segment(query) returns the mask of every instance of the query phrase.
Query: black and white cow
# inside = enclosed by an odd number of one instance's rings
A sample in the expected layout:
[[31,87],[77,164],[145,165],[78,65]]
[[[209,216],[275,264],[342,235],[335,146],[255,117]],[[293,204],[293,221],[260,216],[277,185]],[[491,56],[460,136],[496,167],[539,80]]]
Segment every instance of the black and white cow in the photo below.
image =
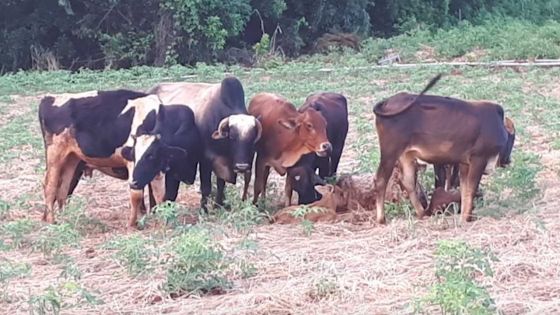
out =
[[[44,191],[46,208],[42,219],[48,222],[54,222],[54,206],[56,201],[60,209],[64,206],[67,196],[73,191],[83,172],[93,169],[97,169],[114,177],[124,179],[133,173],[135,163],[127,160],[122,155],[123,147],[133,145],[136,134],[154,130],[156,125],[156,119],[161,103],[157,96],[128,90],[116,90],[114,91],[95,91],[77,94],[67,94],[59,96],[48,96],[43,98],[39,106],[39,116],[46,153],[46,172],[44,182]],[[165,188],[164,177],[161,171],[170,168],[174,162],[169,158],[165,158],[158,171],[138,181],[130,181],[130,197],[131,205],[128,226],[135,226],[138,212],[145,212],[143,188],[145,184],[151,183],[156,203],[165,199]],[[173,153],[185,159],[183,149],[171,148],[164,142],[157,142],[165,148],[164,153]],[[155,136],[148,140],[142,139],[152,145],[138,145],[138,148],[150,148],[159,136]],[[150,161],[144,151],[139,156],[139,165]],[[183,136],[191,136],[187,131]]]
[[[158,95],[164,104],[186,104],[193,110],[197,127],[202,139],[204,157],[202,158],[199,166],[201,187],[201,207],[206,209],[208,196],[211,192],[211,171],[217,175],[217,187],[216,204],[223,205],[225,182],[236,184],[237,173],[244,173],[246,186],[250,183],[252,166],[255,150],[255,144],[260,138],[262,131],[262,127],[258,119],[248,114],[245,104],[244,91],[240,81],[233,77],[227,77],[219,84],[197,83],[161,83],[151,88],[148,93]],[[243,197],[244,201],[248,197],[244,193]]]

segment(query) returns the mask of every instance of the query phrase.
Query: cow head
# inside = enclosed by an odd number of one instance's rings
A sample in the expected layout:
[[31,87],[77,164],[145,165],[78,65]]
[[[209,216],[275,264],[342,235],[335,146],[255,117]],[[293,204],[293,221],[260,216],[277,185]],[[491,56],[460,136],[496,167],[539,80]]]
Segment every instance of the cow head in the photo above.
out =
[[258,118],[244,114],[235,114],[227,117],[221,120],[217,129],[212,133],[212,138],[216,140],[227,140],[232,160],[232,165],[235,172],[239,173],[243,173],[251,171],[252,164],[255,152],[255,145],[262,135],[262,126]]
[[323,179],[316,174],[312,168],[303,166],[290,167],[287,172],[288,180],[290,180],[292,184],[292,189],[298,193],[298,204],[309,204],[320,199],[321,199],[321,194],[318,193],[314,187],[317,185],[325,185],[326,183]]
[[509,118],[505,116],[504,125],[508,135],[508,137],[506,145],[500,153],[499,164],[500,167],[505,167],[511,163],[511,155],[515,139],[515,129],[513,121]]
[[298,137],[311,152],[315,152],[319,156],[324,157],[331,153],[332,149],[332,146],[327,137],[326,128],[327,123],[324,117],[316,110],[312,108],[309,108],[299,115],[294,119],[279,119],[278,122],[281,126],[296,132]]
[[174,161],[186,159],[187,153],[184,149],[166,144],[164,137],[161,132],[163,122],[165,118],[165,111],[162,110],[163,105],[160,105],[155,126],[150,132],[141,131],[136,135],[132,136],[134,142],[132,147],[127,146],[123,147],[121,154],[125,159],[134,163],[134,167],[132,175],[129,179],[131,189],[141,189],[149,183],[161,172],[167,172]]

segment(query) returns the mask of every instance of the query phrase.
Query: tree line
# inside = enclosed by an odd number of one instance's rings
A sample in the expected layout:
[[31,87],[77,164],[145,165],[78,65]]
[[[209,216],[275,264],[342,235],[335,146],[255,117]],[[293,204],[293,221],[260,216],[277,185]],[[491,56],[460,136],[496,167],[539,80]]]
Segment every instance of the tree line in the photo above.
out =
[[435,29],[452,27],[463,21],[476,24],[495,16],[506,16],[540,23],[551,19],[560,21],[560,1],[555,0],[304,0],[67,0],[1,0],[0,5],[0,73],[28,69],[120,68],[141,65],[193,64],[197,62],[231,62],[251,64],[257,49],[292,57],[316,51],[317,43],[327,46],[331,43],[350,42],[349,46],[356,48],[356,40],[367,37],[389,37],[420,28]]

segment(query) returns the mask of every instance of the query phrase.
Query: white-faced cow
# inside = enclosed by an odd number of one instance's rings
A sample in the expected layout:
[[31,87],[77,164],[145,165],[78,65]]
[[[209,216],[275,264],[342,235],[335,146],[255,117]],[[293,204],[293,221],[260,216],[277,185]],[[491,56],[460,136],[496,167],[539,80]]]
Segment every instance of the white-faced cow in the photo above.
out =
[[[156,96],[128,90],[116,90],[114,91],[97,91],[73,95],[64,95],[60,98],[51,96],[43,98],[39,106],[39,117],[45,146],[47,167],[44,182],[44,191],[46,207],[43,219],[50,223],[54,222],[54,206],[56,202],[61,209],[64,205],[68,194],[72,192],[84,171],[93,169],[97,169],[109,175],[122,179],[128,178],[134,167],[134,163],[126,160],[122,155],[124,145],[133,143],[133,137],[139,130],[153,130],[157,111],[160,107],[160,101]],[[145,212],[143,186],[131,182],[130,198],[131,204],[128,226],[135,226],[138,212]],[[146,179],[145,183],[151,182],[156,203],[161,202],[165,196],[164,178],[161,170],[150,179]],[[171,147],[170,152],[174,151]]]
[[403,174],[403,184],[419,218],[424,216],[425,210],[415,192],[416,182],[416,158],[431,164],[459,164],[461,199],[461,215],[463,221],[470,221],[472,217],[473,198],[483,174],[498,166],[504,166],[511,152],[507,152],[508,133],[504,125],[504,111],[501,106],[490,102],[479,102],[475,103],[447,97],[424,95],[441,77],[440,75],[433,79],[420,94],[399,93],[376,104],[373,109],[376,116],[376,125],[379,141],[381,157],[375,181],[377,195],[376,206],[378,223],[385,223],[384,200],[386,185],[397,160],[401,162]]
[[[324,92],[310,95],[299,109],[299,113],[304,112],[310,108],[317,110],[325,118],[327,135],[328,139],[332,146],[332,150],[328,152],[328,156],[322,157],[318,156],[314,153],[305,154],[293,167],[288,168],[285,190],[286,198],[286,206],[291,206],[292,192],[294,189],[298,194],[298,204],[308,204],[321,199],[321,194],[316,191],[314,187],[318,184],[324,184],[325,179],[336,175],[343,150],[349,126],[348,120],[347,101],[343,95],[336,93]],[[319,178],[315,173],[318,168],[319,172]]]
[[[202,139],[202,147],[199,149],[205,153],[199,165],[202,198],[201,207],[205,209],[208,197],[211,192],[211,174],[213,170],[217,177],[217,187],[216,204],[223,205],[225,182],[236,184],[237,173],[245,174],[245,185],[248,186],[250,179],[255,150],[255,144],[260,138],[262,129],[261,124],[255,117],[248,115],[245,104],[243,88],[239,80],[233,77],[228,77],[218,84],[196,83],[162,83],[155,86],[147,92],[158,95],[164,104],[186,104],[193,110],[197,127]],[[243,199],[247,198],[245,193]]]
[[[314,153],[320,156],[326,156],[332,150],[332,146],[327,137],[326,130],[326,121],[319,111],[311,107],[299,112],[292,104],[282,97],[274,94],[266,93],[261,93],[256,95],[251,99],[248,110],[251,115],[259,117],[262,125],[262,136],[257,145],[257,154],[256,158],[254,192],[253,202],[257,203],[260,193],[264,194],[269,173],[272,166],[281,177],[286,174],[288,168],[292,166],[305,154]],[[247,188],[245,186],[245,196]]]

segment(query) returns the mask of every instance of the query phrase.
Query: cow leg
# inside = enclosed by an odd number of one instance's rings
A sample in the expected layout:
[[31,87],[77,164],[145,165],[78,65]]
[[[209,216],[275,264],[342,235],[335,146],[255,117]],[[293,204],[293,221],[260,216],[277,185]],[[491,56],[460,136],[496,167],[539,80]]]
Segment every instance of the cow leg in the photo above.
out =
[[270,172],[271,167],[269,166],[265,166],[264,175],[264,183],[262,189],[262,198],[265,199],[266,199],[267,188],[268,178],[269,178]]
[[389,159],[383,156],[382,155],[381,160],[376,173],[375,183],[376,199],[376,221],[380,224],[386,224],[384,209],[385,196],[388,182],[391,175],[395,166],[396,161],[393,159]]
[[[151,209],[157,205],[156,200],[155,200],[153,188],[151,183],[150,182],[147,186],[148,188],[148,192],[149,208]],[[145,205],[143,205],[145,206],[140,208],[140,213],[144,216],[147,212]]]
[[332,152],[330,163],[330,175],[328,176],[336,176],[340,160],[342,155],[342,151],[344,146],[344,142],[343,144],[341,144],[337,150]]
[[285,207],[287,207],[291,206],[292,196],[293,192],[293,188],[292,184],[293,184],[289,176],[286,176],[285,187],[284,186],[285,198]]
[[476,193],[481,179],[487,163],[484,159],[477,159],[471,159],[470,165],[466,165],[461,167],[460,174],[461,205],[461,218],[463,222],[468,222],[474,219],[472,215],[473,203],[474,197]]
[[207,159],[203,159],[199,165],[200,178],[201,194],[201,208],[207,213],[207,204],[208,198],[211,193],[211,165]]
[[61,170],[59,165],[48,165],[47,170],[45,174],[44,185],[44,191],[45,207],[43,215],[42,220],[50,223],[54,223],[54,205],[56,200],[58,187],[59,183]]
[[68,198],[70,188],[72,184],[74,177],[79,165],[80,161],[78,158],[72,156],[66,159],[61,171],[59,181],[56,197],[58,204],[59,209],[63,208],[66,202],[67,196]]
[[151,182],[150,185],[153,192],[153,198],[155,199],[155,203],[156,204],[152,205],[152,201],[150,199],[150,209],[154,207],[156,205],[162,203],[165,199],[166,190],[165,183],[165,176],[163,173],[159,173]]
[[417,178],[415,158],[404,157],[399,160],[402,167],[403,177],[402,182],[409,196],[410,201],[415,209],[417,216],[420,220],[425,215],[425,210],[421,202],[418,194],[416,189],[417,185],[416,184]]
[[433,164],[434,171],[435,177],[435,181],[434,190],[440,187],[444,188],[446,185],[447,180],[446,179],[446,166],[441,164]]
[[242,197],[242,201],[243,201],[247,200],[248,190],[252,175],[252,172],[249,171],[244,173],[244,188]]
[[80,161],[73,175],[73,176],[68,192],[68,196],[72,195],[80,180],[84,173],[86,166],[85,162],[81,161]]
[[224,203],[225,193],[225,180],[218,177],[217,178],[216,182],[217,186],[217,191],[215,201],[218,206],[223,207]]
[[141,207],[145,208],[144,201],[144,189],[136,190],[131,189],[130,192],[130,207],[131,205],[128,222],[128,227],[133,228],[137,227],[138,212],[140,211]]
[[263,191],[266,184],[266,180],[267,176],[265,175],[266,169],[266,165],[263,160],[257,153],[257,157],[255,163],[255,174],[254,189],[253,204],[257,204],[258,199],[260,195]]
[[165,179],[165,200],[175,201],[178,195],[179,185],[180,187],[180,181],[176,179],[172,176],[167,176],[166,174]]
[[451,172],[450,170],[449,182],[449,186],[446,190],[452,189],[453,188],[457,188],[459,185],[459,166],[458,164],[454,164],[450,166]]
[[319,169],[319,176],[324,179],[331,176],[332,175],[331,168],[331,158],[329,157],[322,157],[320,158],[316,158],[316,163]]

